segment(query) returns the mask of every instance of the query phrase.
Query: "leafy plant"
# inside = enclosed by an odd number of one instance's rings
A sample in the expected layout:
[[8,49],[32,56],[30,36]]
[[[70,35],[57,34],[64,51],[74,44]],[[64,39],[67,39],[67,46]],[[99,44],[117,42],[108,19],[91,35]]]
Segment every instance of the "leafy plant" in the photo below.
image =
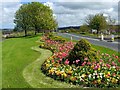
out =
[[90,43],[86,40],[85,39],[81,39],[74,47],[72,51],[71,49],[71,53],[70,51],[68,58],[70,60],[70,64],[72,64],[76,61],[74,60],[79,60],[79,63],[76,65],[81,65],[84,61],[86,57],[86,61],[88,57],[89,60],[94,60],[98,59],[98,57],[95,49],[92,48]]

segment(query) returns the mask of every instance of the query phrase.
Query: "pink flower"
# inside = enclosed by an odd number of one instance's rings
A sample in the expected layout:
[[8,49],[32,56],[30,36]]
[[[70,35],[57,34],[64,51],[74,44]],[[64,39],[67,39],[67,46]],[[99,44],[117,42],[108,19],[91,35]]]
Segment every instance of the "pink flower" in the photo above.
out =
[[115,73],[112,74],[115,78],[116,74]]
[[103,66],[105,66],[104,62],[102,65]]
[[110,64],[106,64],[106,65],[109,69],[111,65]]
[[101,60],[100,58],[100,62],[103,62],[102,58]]
[[66,57],[67,55],[64,51],[62,54],[63,57]]
[[106,54],[106,56],[109,56],[109,54]]
[[111,62],[112,58],[111,59],[110,57],[109,62]]
[[80,60],[76,60],[76,64],[78,64]]
[[62,59],[59,60],[62,61]]
[[117,66],[116,65],[113,61],[112,64],[113,66]]
[[98,68],[98,66],[96,66],[95,65],[94,70],[97,70]]
[[64,64],[67,65],[69,64],[69,60],[67,58],[66,61],[65,60]]
[[83,59],[85,60],[85,61],[89,59],[87,57]]
[[82,65],[83,66],[87,63],[85,62],[83,62]]
[[92,62],[87,62],[88,65],[92,64],[90,63]]

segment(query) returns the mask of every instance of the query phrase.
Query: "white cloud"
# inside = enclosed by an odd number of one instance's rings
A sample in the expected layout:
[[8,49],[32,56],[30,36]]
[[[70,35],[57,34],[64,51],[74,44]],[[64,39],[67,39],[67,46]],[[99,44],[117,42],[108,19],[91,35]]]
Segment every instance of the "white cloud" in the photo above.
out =
[[0,2],[20,2],[20,0],[0,0]]
[[114,3],[112,2],[105,2],[107,3],[99,2],[72,2],[74,3],[68,2],[54,2],[53,5],[53,10],[55,15],[56,15],[59,26],[64,26],[79,25],[83,25],[81,24],[85,23],[85,19],[87,15],[92,14],[100,13],[104,13],[104,15],[109,16],[110,16],[115,19],[117,20],[118,18],[118,9],[117,11],[118,6],[116,5],[118,5],[115,1]]
[[111,12],[115,9],[111,8],[107,11],[110,12]]
[[0,15],[0,22],[1,20],[0,24],[1,24],[3,28],[13,28],[14,27],[14,23],[13,22],[15,13],[21,5],[19,2],[2,2],[2,9],[0,10],[2,13]]
[[51,0],[49,1],[60,2],[119,2],[119,0],[72,0],[74,1],[70,0]]

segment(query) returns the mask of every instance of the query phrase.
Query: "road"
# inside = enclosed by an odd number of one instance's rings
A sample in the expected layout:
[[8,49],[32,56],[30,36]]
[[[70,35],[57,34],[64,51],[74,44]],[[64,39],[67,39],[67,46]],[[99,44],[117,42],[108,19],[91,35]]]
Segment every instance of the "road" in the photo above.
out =
[[72,37],[74,40],[80,40],[81,38],[85,38],[86,39],[90,42],[95,45],[103,46],[104,47],[109,48],[113,50],[118,51],[120,52],[120,42],[108,42],[104,40],[105,41],[102,41],[98,39],[86,37],[84,37],[80,35],[71,34],[67,33],[58,33],[58,35],[63,37],[70,38]]

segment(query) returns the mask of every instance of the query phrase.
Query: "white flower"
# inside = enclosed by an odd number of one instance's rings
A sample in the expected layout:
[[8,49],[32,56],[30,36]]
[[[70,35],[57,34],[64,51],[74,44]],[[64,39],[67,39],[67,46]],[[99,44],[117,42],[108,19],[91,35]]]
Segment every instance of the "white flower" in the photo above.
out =
[[99,75],[96,77],[99,78]]
[[115,66],[112,67],[115,68]]
[[91,78],[92,75],[90,73],[88,77]]
[[93,79],[95,79],[95,76],[93,76]]
[[100,75],[100,78],[102,78],[102,75]]
[[93,73],[94,77],[96,74],[97,73]]

